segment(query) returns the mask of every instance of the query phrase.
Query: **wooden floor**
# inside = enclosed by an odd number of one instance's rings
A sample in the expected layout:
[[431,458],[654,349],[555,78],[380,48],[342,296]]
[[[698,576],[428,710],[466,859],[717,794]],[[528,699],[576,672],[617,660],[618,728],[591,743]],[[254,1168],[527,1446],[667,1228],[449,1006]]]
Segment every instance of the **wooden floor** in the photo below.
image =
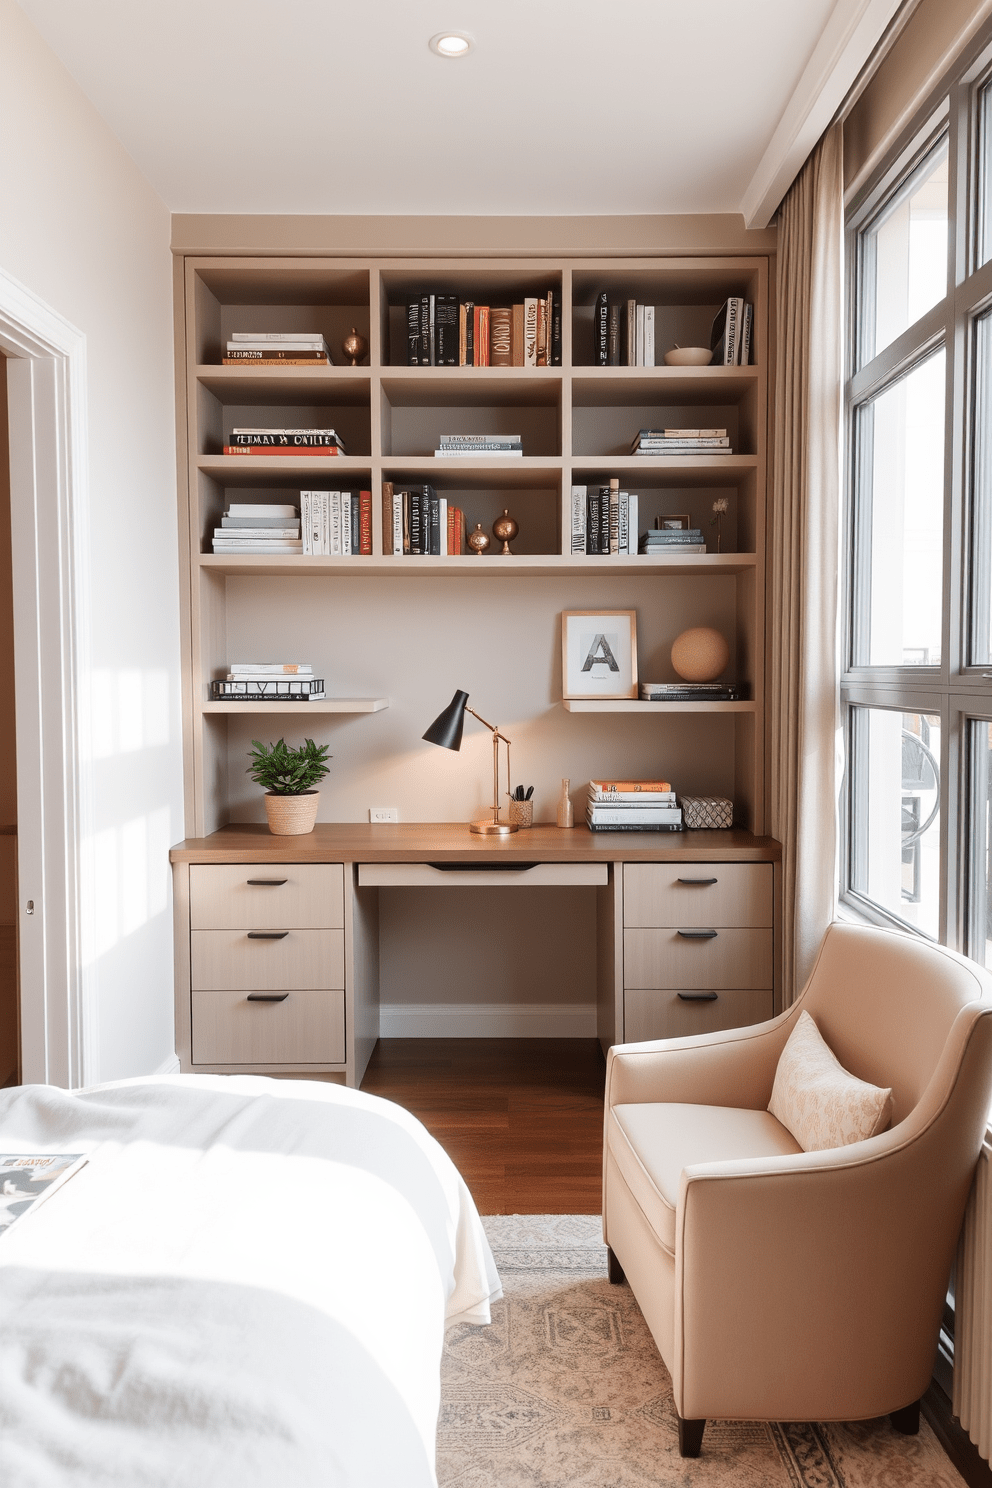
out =
[[383,1039],[378,1042],[361,1088],[399,1103],[419,1118],[457,1164],[481,1213],[600,1213],[601,1202],[602,1133],[605,1062],[597,1040],[507,1039]]

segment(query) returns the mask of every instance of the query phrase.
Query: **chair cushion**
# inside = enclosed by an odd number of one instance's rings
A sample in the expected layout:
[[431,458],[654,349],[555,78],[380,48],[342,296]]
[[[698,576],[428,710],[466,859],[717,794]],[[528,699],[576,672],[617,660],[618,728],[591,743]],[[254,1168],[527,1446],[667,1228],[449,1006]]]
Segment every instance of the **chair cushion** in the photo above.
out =
[[884,1130],[890,1120],[892,1091],[862,1081],[845,1070],[821,1036],[814,1020],[804,1010],[800,1015],[780,1056],[768,1109],[796,1139],[804,1151],[817,1151],[846,1145],[869,1138]]
[[638,1103],[613,1106],[606,1134],[610,1153],[663,1247],[675,1256],[675,1217],[682,1169],[699,1163],[796,1154],[803,1149],[769,1111],[704,1105]]

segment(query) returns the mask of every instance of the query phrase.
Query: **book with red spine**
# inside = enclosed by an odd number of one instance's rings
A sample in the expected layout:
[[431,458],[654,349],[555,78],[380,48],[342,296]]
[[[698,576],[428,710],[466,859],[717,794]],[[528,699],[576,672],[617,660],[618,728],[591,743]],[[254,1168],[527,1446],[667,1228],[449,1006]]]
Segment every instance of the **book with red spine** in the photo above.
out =
[[373,550],[372,543],[372,496],[370,490],[361,490],[359,494],[359,518],[357,547],[355,547],[355,539],[353,533],[353,551],[361,555],[371,556]]
[[251,457],[284,457],[289,456],[299,458],[340,456],[342,452],[338,446],[256,446],[225,445],[222,451],[224,455]]

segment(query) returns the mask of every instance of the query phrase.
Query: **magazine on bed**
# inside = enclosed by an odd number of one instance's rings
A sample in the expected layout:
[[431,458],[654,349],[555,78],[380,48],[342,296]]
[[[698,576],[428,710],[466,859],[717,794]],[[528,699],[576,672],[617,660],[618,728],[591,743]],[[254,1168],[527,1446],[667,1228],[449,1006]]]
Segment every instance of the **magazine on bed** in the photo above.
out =
[[58,1188],[87,1162],[86,1154],[0,1154],[0,1236],[23,1214]]

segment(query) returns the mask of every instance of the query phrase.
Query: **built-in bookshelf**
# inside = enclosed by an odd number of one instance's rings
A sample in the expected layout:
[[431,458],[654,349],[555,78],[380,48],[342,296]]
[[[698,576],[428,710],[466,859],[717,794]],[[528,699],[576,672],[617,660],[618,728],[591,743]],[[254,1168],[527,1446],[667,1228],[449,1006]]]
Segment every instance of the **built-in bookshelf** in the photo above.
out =
[[[718,703],[567,702],[566,712],[634,715],[695,714],[699,730],[722,713],[732,731],[738,824],[763,831],[764,557],[768,340],[768,260],[764,257],[440,260],[243,257],[217,255],[179,259],[179,377],[187,679],[185,711],[189,835],[200,836],[229,820],[230,755],[242,746],[232,715],[273,714],[273,706],[210,702],[209,680],[224,673],[234,643],[226,619],[234,583],[242,605],[245,581],[279,585],[280,602],[288,606],[318,585],[347,586],[360,608],[363,582],[396,578],[431,587],[450,579],[490,586],[510,579],[532,583],[608,580],[621,604],[628,580],[733,585],[733,680],[747,684],[749,701]],[[408,366],[407,304],[427,290],[494,306],[553,291],[561,303],[561,366]],[[372,555],[342,558],[211,552],[211,536],[229,502],[299,502],[300,489],[372,491]],[[708,345],[712,318],[730,295],[754,305],[752,366],[594,366],[593,309],[603,293],[654,307],[657,362],[673,344]],[[570,553],[571,487],[605,485],[614,477],[638,497],[640,530],[678,512],[712,536],[706,553],[585,557]],[[428,483],[488,532],[506,507],[520,526],[511,556],[502,555],[495,539],[486,555],[396,556],[384,552],[381,495],[384,481],[397,488]],[[342,340],[354,327],[370,348],[361,366],[221,366],[222,347],[233,332],[322,332],[338,359]],[[341,457],[224,456],[231,429],[242,427],[334,427],[348,452]],[[631,440],[640,427],[726,426],[732,455],[631,456]],[[441,433],[506,434],[522,434],[523,458],[434,459]],[[284,710],[299,717],[383,712],[389,698],[334,697]],[[711,514],[717,497],[728,502],[717,552]],[[411,606],[409,582],[403,582],[403,606]]]

